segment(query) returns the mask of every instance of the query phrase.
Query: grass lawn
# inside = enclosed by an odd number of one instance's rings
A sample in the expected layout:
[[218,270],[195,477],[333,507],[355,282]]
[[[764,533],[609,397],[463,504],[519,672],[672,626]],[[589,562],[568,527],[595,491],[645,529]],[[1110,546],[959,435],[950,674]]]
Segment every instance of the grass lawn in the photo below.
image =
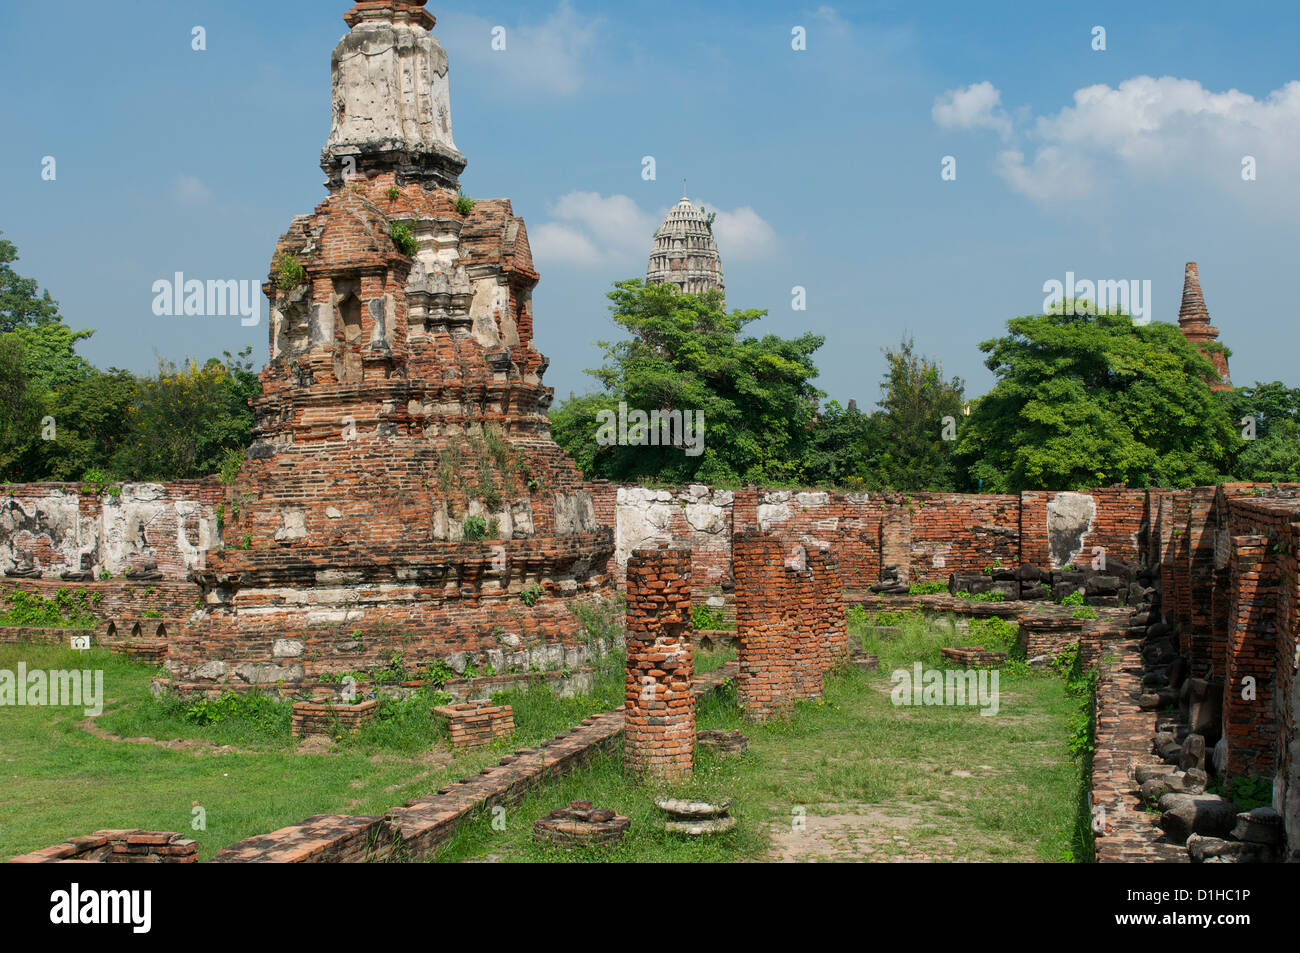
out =
[[[692,781],[660,791],[624,776],[618,752],[541,789],[505,814],[504,831],[486,814],[470,820],[435,859],[451,861],[512,860],[524,861],[945,860],[1068,860],[1089,858],[1083,767],[1069,755],[1082,697],[1069,691],[1064,678],[1013,662],[1000,672],[1000,712],[983,718],[977,708],[894,706],[890,672],[919,662],[940,669],[939,646],[975,644],[1004,648],[1011,630],[989,625],[958,634],[951,621],[909,617],[894,636],[881,641],[855,620],[854,639],[882,659],[880,673],[849,671],[827,676],[824,702],[800,704],[789,718],[759,726],[741,721],[731,684],[699,701],[698,728],[742,729],[751,740],[748,754],[724,760],[701,748]],[[425,697],[384,706],[385,717],[353,741],[295,743],[289,736],[288,705],[267,700],[207,705],[196,722],[194,707],[150,697],[152,669],[103,652],[77,653],[58,647],[0,645],[0,668],[95,669],[105,671],[105,714],[91,723],[79,709],[0,707],[0,778],[7,794],[0,804],[0,860],[105,827],[183,831],[198,840],[202,859],[240,839],[278,829],[317,813],[376,814],[476,772],[515,748],[531,746],[621,702],[621,657],[612,656],[589,696],[561,700],[542,687],[493,697],[514,706],[517,732],[512,739],[476,753],[453,756]],[[533,844],[531,822],[572,800],[588,800],[631,817],[633,828],[620,846],[591,853]],[[721,837],[691,841],[656,829],[658,793],[731,801],[738,828]],[[697,655],[697,670],[711,671],[735,655],[732,649]],[[195,805],[206,812],[206,830],[191,828]]]
[[[453,757],[426,699],[389,707],[389,717],[355,740],[329,746],[310,741],[298,744],[289,735],[289,705],[269,702],[210,707],[213,723],[202,725],[185,718],[185,705],[155,701],[149,692],[153,669],[101,651],[81,653],[58,647],[0,644],[0,669],[14,671],[21,660],[30,669],[103,669],[106,707],[90,733],[82,708],[0,707],[0,860],[100,829],[129,828],[185,832],[198,842],[202,859],[243,838],[272,831],[319,813],[379,814],[495,763],[504,753],[548,739],[590,715],[616,707],[622,695],[621,679],[600,678],[594,696],[561,700],[543,688],[496,696],[515,707],[517,735],[490,748]],[[204,808],[207,830],[193,830],[194,806]],[[118,739],[151,739],[154,743],[113,740]]]
[[[827,677],[824,702],[800,704],[789,719],[760,726],[743,723],[728,689],[707,698],[697,708],[698,728],[742,729],[751,740],[748,754],[725,761],[699,750],[695,778],[660,792],[624,777],[618,757],[605,758],[537,793],[505,815],[505,830],[494,829],[491,815],[480,816],[463,828],[437,859],[452,861],[694,861],[771,860],[1067,861],[1091,859],[1085,812],[1079,813],[1086,786],[1083,765],[1070,757],[1069,742],[1083,698],[1068,691],[1064,678],[1013,662],[1000,674],[1000,713],[983,718],[976,708],[894,706],[890,673],[920,660],[927,668],[940,668],[939,647],[983,643],[1002,649],[1014,631],[1000,626],[977,626],[971,634],[959,634],[951,620],[903,620],[900,635],[881,641],[857,627],[854,637],[882,660],[880,673],[848,672]],[[535,844],[530,837],[532,821],[572,800],[588,800],[629,817],[633,825],[620,846],[582,851]],[[657,794],[731,801],[738,828],[723,837],[694,841],[658,831],[654,798]]]

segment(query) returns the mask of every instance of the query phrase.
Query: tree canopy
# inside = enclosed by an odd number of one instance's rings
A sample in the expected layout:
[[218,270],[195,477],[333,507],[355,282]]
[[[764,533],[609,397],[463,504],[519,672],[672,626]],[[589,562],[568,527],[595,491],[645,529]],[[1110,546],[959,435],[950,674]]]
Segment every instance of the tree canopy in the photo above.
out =
[[1014,492],[1024,489],[1070,490],[1110,485],[1186,487],[1213,483],[1224,475],[1239,441],[1225,406],[1209,388],[1216,378],[1212,364],[1171,324],[1138,325],[1121,313],[1089,314],[1086,307],[1075,312],[1021,317],[1008,321],[1008,335],[981,343],[987,365],[999,378],[991,391],[976,403],[961,433],[958,451],[969,481],[987,492]]

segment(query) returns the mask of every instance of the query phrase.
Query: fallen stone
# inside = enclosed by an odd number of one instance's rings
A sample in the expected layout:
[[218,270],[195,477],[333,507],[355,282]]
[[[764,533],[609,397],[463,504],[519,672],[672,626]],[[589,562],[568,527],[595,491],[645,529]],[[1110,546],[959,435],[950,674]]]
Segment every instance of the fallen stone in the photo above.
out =
[[735,828],[737,822],[736,818],[728,816],[696,821],[674,820],[665,821],[663,825],[665,831],[694,837],[715,835],[728,832]]
[[1159,807],[1162,812],[1159,825],[1174,843],[1185,843],[1192,834],[1214,837],[1226,837],[1233,829],[1237,820],[1237,809],[1231,802],[1219,796],[1206,794],[1198,795],[1171,793],[1160,797]]
[[1234,827],[1229,835],[1237,841],[1271,845],[1281,844],[1283,837],[1283,816],[1272,807],[1260,807],[1248,812],[1239,813]]
[[1272,860],[1272,849],[1262,844],[1231,841],[1218,838],[1191,834],[1187,840],[1188,853],[1194,863],[1266,863]]
[[655,802],[658,808],[673,817],[688,820],[693,820],[722,817],[726,816],[732,803],[727,801],[717,805],[699,801],[690,801],[679,799],[662,799]]

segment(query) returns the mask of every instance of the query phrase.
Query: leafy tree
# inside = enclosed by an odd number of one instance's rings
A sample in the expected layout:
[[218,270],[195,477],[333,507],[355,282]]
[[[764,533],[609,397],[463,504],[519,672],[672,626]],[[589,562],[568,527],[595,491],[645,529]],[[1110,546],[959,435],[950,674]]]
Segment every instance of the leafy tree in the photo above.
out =
[[1279,382],[1257,383],[1252,387],[1239,389],[1222,395],[1233,425],[1245,430],[1248,417],[1254,419],[1254,439],[1246,441],[1232,469],[1233,474],[1240,479],[1255,482],[1300,482],[1300,390],[1289,388]]
[[127,431],[114,460],[114,471],[126,480],[164,480],[206,476],[218,472],[230,450],[246,448],[251,441],[252,413],[247,403],[260,386],[248,363],[249,348],[234,357],[227,352],[225,362],[212,358],[202,368],[192,361],[180,367],[161,361],[157,375],[140,379],[127,412]]
[[4,405],[0,413],[0,476],[11,480],[21,473],[21,461],[30,446],[40,418],[40,394],[33,384],[26,367],[25,350],[22,342],[15,334],[0,334],[0,404]]
[[954,491],[957,487],[957,472],[953,451],[954,441],[944,439],[945,417],[956,425],[963,420],[965,400],[964,383],[960,378],[944,379],[942,365],[914,352],[914,340],[907,338],[895,349],[885,349],[888,368],[883,381],[875,446],[872,458],[872,481],[875,485],[903,490]]
[[958,451],[972,484],[981,481],[985,492],[1014,492],[1024,489],[1080,489],[1109,484],[1182,487],[1213,483],[1220,477],[1240,441],[1223,403],[1209,389],[1216,379],[1212,365],[1171,323],[1136,324],[1125,314],[1065,313],[1014,318],[1008,322],[1008,335],[981,343],[987,366],[999,377],[993,389],[976,403],[960,437]]
[[[744,327],[764,316],[763,310],[725,312],[720,294],[686,295],[670,285],[647,285],[638,280],[618,283],[610,294],[612,319],[631,336],[615,343],[598,342],[606,357],[603,367],[589,372],[602,384],[602,391],[556,408],[556,440],[578,460],[590,461],[586,476],[625,480],[647,478],[675,482],[694,480],[716,483],[797,481],[821,393],[810,383],[818,374],[811,358],[824,339],[810,333],[790,341],[771,334],[758,338],[740,336]],[[631,410],[696,412],[704,414],[705,438],[702,455],[689,456],[678,446],[596,446],[599,427],[595,412],[617,413],[621,401]],[[583,427],[582,416],[592,413]]]
[[40,293],[37,281],[19,276],[11,266],[18,259],[17,248],[10,242],[0,239],[0,333],[8,333],[20,328],[37,326],[59,322],[58,305],[46,290]]
[[804,462],[804,482],[822,483],[849,488],[863,488],[874,485],[870,478],[873,471],[873,449],[881,443],[878,415],[865,414],[855,407],[845,408],[836,401],[830,401],[822,409],[811,432]]

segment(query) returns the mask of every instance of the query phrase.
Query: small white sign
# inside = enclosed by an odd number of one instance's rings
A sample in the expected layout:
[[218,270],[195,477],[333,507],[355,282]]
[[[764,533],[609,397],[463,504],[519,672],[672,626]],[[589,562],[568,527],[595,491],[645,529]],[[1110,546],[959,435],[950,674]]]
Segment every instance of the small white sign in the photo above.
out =
[[91,649],[91,636],[87,635],[83,636],[72,636],[70,640],[72,650],[79,651],[85,651]]

